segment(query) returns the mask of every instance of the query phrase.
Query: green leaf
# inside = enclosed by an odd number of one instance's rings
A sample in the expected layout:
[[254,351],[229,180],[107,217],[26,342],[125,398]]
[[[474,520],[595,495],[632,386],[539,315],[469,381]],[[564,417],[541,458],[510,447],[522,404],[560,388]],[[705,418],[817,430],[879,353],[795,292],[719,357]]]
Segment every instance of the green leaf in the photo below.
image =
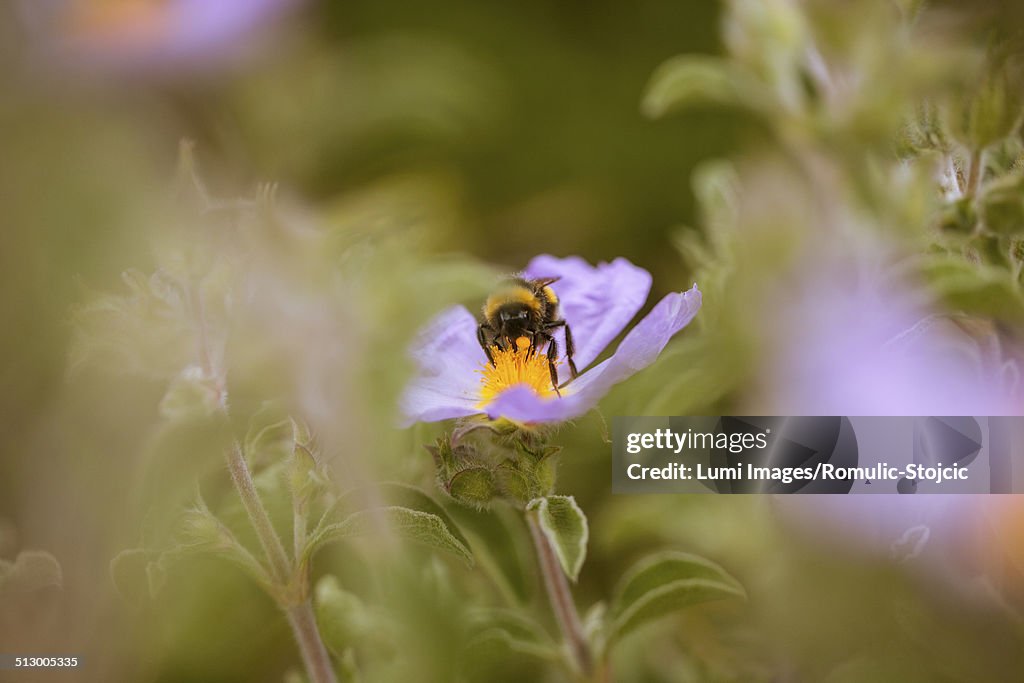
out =
[[439,504],[425,492],[413,486],[397,482],[386,482],[378,485],[378,492],[389,504],[428,513],[437,516],[443,522],[454,537],[468,548],[469,542],[443,507]]
[[963,235],[970,235],[975,228],[978,218],[975,202],[968,196],[945,204],[937,213],[936,222],[938,227],[942,232]]
[[972,95],[966,99],[966,104],[953,110],[950,117],[950,126],[954,135],[971,150],[980,151],[1013,133],[1019,122],[1021,113],[1021,97],[1017,89],[1010,82],[1007,72],[998,66],[993,73],[981,79]]
[[537,499],[530,502],[527,509],[536,513],[540,528],[551,544],[565,573],[574,581],[577,579],[585,558],[589,531],[586,517],[571,496],[556,495]]
[[328,479],[322,472],[311,450],[303,445],[296,443],[290,465],[290,486],[293,497],[297,500],[304,514],[309,505],[320,492],[327,490],[328,486]]
[[181,550],[199,552],[204,551],[217,552],[229,547],[235,542],[231,533],[228,529],[208,508],[202,498],[197,496],[196,503],[182,512],[176,529],[176,539]]
[[380,620],[363,602],[358,596],[342,588],[334,575],[326,575],[318,581],[315,588],[315,612],[324,642],[335,655],[339,656],[348,648],[362,645],[378,636],[381,625]]
[[1002,234],[1024,234],[1024,176],[1012,173],[986,184],[979,200],[979,213],[987,229]]
[[641,107],[643,113],[648,117],[657,118],[671,112],[698,106],[726,106],[760,110],[764,101],[764,87],[754,79],[739,71],[725,59],[704,55],[679,55],[669,59],[656,68],[646,88]]
[[383,522],[401,537],[418,542],[431,547],[453,553],[461,558],[471,567],[474,562],[471,552],[465,542],[458,537],[440,516],[435,514],[398,506],[389,506],[355,512],[341,522],[327,525],[315,531],[307,546],[306,555],[307,560],[322,546],[333,541],[351,537],[379,534],[380,528],[376,517],[383,516]]
[[475,608],[468,613],[468,627],[474,634],[469,643],[471,649],[498,649],[515,656],[527,656],[549,661],[556,661],[560,654],[559,648],[539,625],[518,611],[498,608]]
[[7,593],[28,593],[52,587],[60,588],[62,584],[62,572],[59,564],[52,554],[44,551],[29,550],[20,552],[13,563],[7,563],[0,577],[0,595]]
[[745,598],[746,594],[740,583],[717,564],[699,556],[686,553],[671,551],[649,557],[635,565],[623,578],[614,601],[612,613],[613,621],[612,638],[620,639],[641,625],[680,609],[704,602],[733,597]]
[[975,314],[989,315],[1009,323],[1024,324],[1024,299],[1006,271],[990,266],[971,263],[961,258],[952,256],[937,256],[924,259],[919,265],[920,272],[931,283],[947,306]]
[[178,533],[179,544],[161,553],[157,569],[146,567],[151,589],[163,585],[162,574],[166,568],[165,563],[175,560],[182,556],[209,554],[228,560],[244,571],[265,589],[269,589],[273,582],[261,563],[235,536],[232,531],[209,510],[200,498],[196,506],[185,511],[183,515]]
[[299,431],[296,424],[287,414],[285,410],[274,402],[266,401],[251,417],[244,442],[244,452],[247,459],[256,467],[285,460],[291,457]]
[[545,672],[562,659],[563,651],[537,624],[520,612],[496,608],[468,609],[466,629],[470,635],[459,656],[459,666],[463,674],[460,680],[475,681],[533,681],[546,680]]

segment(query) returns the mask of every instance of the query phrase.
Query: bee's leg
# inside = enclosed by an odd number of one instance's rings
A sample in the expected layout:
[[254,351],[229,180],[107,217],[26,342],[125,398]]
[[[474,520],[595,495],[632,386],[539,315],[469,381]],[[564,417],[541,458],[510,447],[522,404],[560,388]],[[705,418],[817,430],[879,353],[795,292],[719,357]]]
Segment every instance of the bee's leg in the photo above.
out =
[[553,389],[558,396],[562,396],[559,390],[558,375],[556,366],[556,362],[558,355],[558,348],[557,343],[554,337],[547,333],[539,333],[545,338],[548,343],[546,355],[548,361],[549,371]]
[[570,327],[565,320],[556,320],[547,324],[546,329],[548,330],[560,327],[564,327],[566,344],[566,358],[570,372],[570,381],[578,376],[578,371],[574,361],[575,347]]
[[495,363],[487,337],[485,330],[492,330],[489,326],[483,323],[477,327],[477,339],[486,356],[489,363],[495,367]]
[[570,372],[570,380],[574,379],[579,375],[574,360],[575,348],[571,331],[570,326],[563,321],[566,345],[566,357]]

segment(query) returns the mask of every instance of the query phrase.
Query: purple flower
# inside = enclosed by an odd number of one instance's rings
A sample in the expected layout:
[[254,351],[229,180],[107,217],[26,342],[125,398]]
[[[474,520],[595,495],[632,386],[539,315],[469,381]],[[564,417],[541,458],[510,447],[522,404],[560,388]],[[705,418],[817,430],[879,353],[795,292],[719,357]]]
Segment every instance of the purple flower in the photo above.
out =
[[160,2],[149,0],[35,0],[22,3],[25,23],[39,34],[39,43],[61,64],[108,72],[130,73],[179,72],[221,66],[243,56],[253,48],[260,32],[287,11],[299,5],[303,0],[167,0]]
[[[552,286],[559,299],[560,313],[571,328],[576,345],[574,358],[581,375],[560,389],[560,396],[552,389],[545,358],[539,353],[528,359],[525,353],[511,351],[495,355],[496,366],[489,365],[476,337],[477,318],[460,305],[438,314],[421,332],[411,350],[420,370],[401,398],[401,407],[405,423],[442,420],[483,413],[492,419],[503,418],[522,423],[555,422],[574,418],[587,412],[615,385],[654,362],[671,337],[688,324],[700,309],[702,295],[695,285],[690,291],[667,294],[625,337],[611,357],[585,370],[640,310],[647,298],[651,284],[651,274],[622,258],[592,266],[580,257],[558,258],[542,254],[532,260],[522,274],[528,278],[560,278]],[[567,377],[567,365],[563,356],[558,365],[560,376]],[[564,332],[557,332],[559,348],[565,350]]]

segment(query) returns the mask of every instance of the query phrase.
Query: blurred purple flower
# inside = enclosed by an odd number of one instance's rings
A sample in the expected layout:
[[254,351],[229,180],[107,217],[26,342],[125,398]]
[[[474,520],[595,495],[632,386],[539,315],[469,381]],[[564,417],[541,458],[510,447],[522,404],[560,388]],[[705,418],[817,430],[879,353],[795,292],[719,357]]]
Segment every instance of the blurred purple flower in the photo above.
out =
[[[533,259],[523,273],[526,278],[559,277],[552,287],[559,298],[561,314],[571,327],[576,345],[575,361],[582,374],[562,389],[559,397],[550,388],[546,362],[539,353],[530,362],[520,358],[499,361],[497,369],[489,365],[476,337],[477,319],[461,305],[440,313],[423,329],[411,350],[420,372],[407,388],[400,401],[405,423],[442,420],[483,413],[492,419],[503,418],[522,423],[558,422],[582,415],[592,408],[613,386],[654,362],[671,337],[691,321],[701,306],[701,294],[696,285],[689,291],[668,294],[628,333],[610,358],[584,371],[640,310],[647,298],[651,284],[651,274],[621,258],[594,267],[579,257],[557,258],[544,254]],[[494,370],[505,372],[500,378],[494,378]],[[564,350],[564,332],[558,344]]]
[[[978,416],[1020,414],[1022,407],[1017,362],[1003,355],[996,333],[971,320],[936,315],[929,310],[927,298],[908,287],[879,283],[881,278],[859,278],[838,266],[804,280],[800,289],[790,291],[784,311],[775,311],[778,317],[775,370],[763,385],[769,387],[766,407],[771,414],[818,415],[961,415]],[[969,495],[893,495],[777,496],[774,506],[790,528],[805,533],[817,543],[883,557],[939,579],[975,576],[978,557],[974,540],[986,497]]]
[[783,350],[773,365],[778,371],[770,380],[769,402],[772,414],[815,415],[999,415],[1021,413],[1017,362],[1000,356],[996,334],[992,331],[983,343],[966,331],[971,322],[932,314],[923,299],[909,290],[894,287],[858,286],[834,275],[814,279],[793,296],[779,314],[777,329],[786,337],[775,346]]
[[261,32],[287,11],[300,4],[303,0],[46,0],[34,1],[21,3],[25,21],[39,36],[48,55],[62,65],[114,73],[134,73],[175,72],[214,69],[246,55],[254,47]]

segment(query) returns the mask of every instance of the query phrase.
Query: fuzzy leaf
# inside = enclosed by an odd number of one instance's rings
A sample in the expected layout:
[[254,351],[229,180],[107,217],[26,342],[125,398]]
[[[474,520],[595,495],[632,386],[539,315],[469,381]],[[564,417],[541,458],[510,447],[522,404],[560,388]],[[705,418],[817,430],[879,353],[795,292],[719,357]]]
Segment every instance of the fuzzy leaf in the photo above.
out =
[[700,556],[679,552],[665,552],[642,560],[624,576],[613,605],[613,622],[612,637],[618,640],[641,625],[680,609],[703,602],[733,597],[745,598],[746,594],[739,582],[718,565]]
[[327,478],[322,474],[312,453],[306,446],[296,443],[290,465],[290,479],[289,483],[292,494],[304,510],[317,494],[327,488]]
[[471,567],[474,562],[471,552],[466,544],[456,536],[442,518],[435,514],[398,506],[390,506],[355,512],[341,522],[324,526],[315,532],[307,547],[306,558],[311,557],[319,548],[328,543],[346,538],[380,533],[374,519],[375,515],[382,515],[387,525],[400,537],[415,541],[437,549],[448,551],[460,557]]
[[586,517],[571,496],[556,495],[537,499],[530,502],[526,509],[536,512],[540,528],[551,544],[565,573],[574,581],[577,579],[585,558],[589,531]]
[[445,525],[453,536],[461,543],[468,548],[469,542],[452,519],[441,505],[423,491],[413,486],[396,482],[385,482],[378,486],[379,493],[389,504],[428,513],[437,516]]

